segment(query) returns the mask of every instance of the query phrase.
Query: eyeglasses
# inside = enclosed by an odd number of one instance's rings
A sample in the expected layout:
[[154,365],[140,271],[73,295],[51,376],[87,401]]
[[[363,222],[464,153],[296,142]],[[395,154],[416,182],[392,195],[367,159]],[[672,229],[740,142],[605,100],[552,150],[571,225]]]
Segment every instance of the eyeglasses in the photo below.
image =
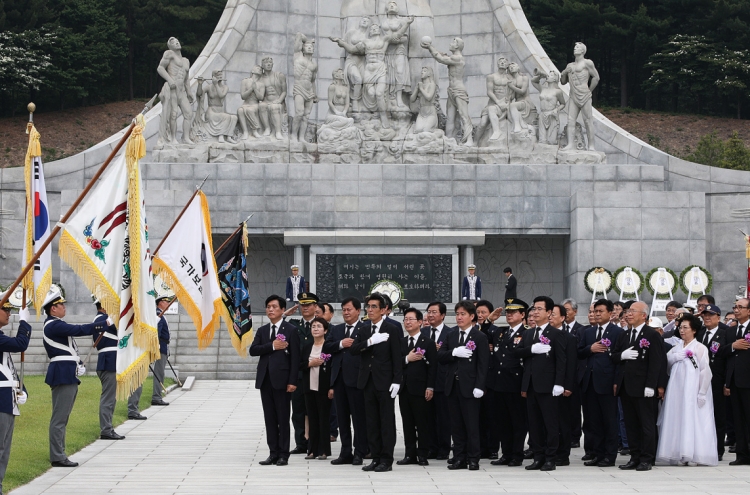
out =
[[531,312],[539,312],[546,311],[546,308],[538,307],[532,307],[528,310]]
[[364,307],[367,309],[372,309],[377,310],[381,309],[379,305],[368,305]]
[[748,309],[748,306],[744,306],[737,305],[733,306],[734,311],[735,310],[740,309]]
[[403,320],[404,322],[417,321],[422,321],[415,318],[404,318]]

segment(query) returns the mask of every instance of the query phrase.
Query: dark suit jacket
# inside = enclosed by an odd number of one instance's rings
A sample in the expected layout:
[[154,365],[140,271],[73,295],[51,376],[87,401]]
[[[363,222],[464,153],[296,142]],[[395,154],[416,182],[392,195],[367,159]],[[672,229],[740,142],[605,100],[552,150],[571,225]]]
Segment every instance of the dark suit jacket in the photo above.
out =
[[[723,387],[726,381],[727,361],[732,353],[731,343],[735,340],[728,338],[727,332],[723,327],[719,326],[707,346],[709,350],[709,360],[712,373],[712,387]],[[703,327],[696,337],[699,342],[703,343],[707,328]]]
[[488,379],[488,386],[492,389],[498,392],[513,393],[520,393],[521,389],[523,373],[523,360],[515,355],[515,350],[520,346],[523,334],[526,329],[522,325],[516,333],[511,337],[511,327],[499,327],[497,332],[493,333],[491,341],[494,347],[491,359],[492,364],[491,368],[494,378],[491,382]]
[[[566,349],[567,335],[563,332],[548,325],[535,339],[536,328],[532,328],[525,331],[520,345],[516,350],[516,356],[524,359],[524,372],[521,391],[528,392],[530,382],[533,386],[533,390],[537,393],[552,393],[554,385],[565,387],[565,382],[567,359]],[[551,350],[546,354],[533,354],[531,350],[532,345],[539,342],[542,335],[550,340]]]
[[[348,387],[357,387],[357,383],[361,359],[360,355],[355,355],[351,353],[351,347],[347,349],[340,349],[340,342],[344,339],[346,330],[346,323],[333,326],[329,331],[324,346],[324,352],[332,355],[331,385],[333,385],[341,373],[345,385]],[[368,324],[357,320],[351,332],[351,338],[355,338],[362,328],[368,326]]]
[[[485,323],[479,326],[481,332],[487,337],[488,343],[494,347],[495,335],[501,331],[497,326],[486,321]],[[496,376],[494,358],[493,360],[494,350],[490,350],[490,356],[486,384],[487,389],[495,390],[494,383]]]
[[601,353],[591,353],[591,345],[596,342],[597,326],[588,327],[580,340],[578,348],[578,357],[585,364],[579,369],[578,378],[582,393],[586,391],[590,385],[594,387],[595,393],[603,395],[609,395],[613,394],[613,388],[617,366],[612,358],[612,351],[624,330],[618,326],[610,323],[604,328],[602,339],[608,339],[611,344],[609,351]]
[[505,286],[505,300],[512,298],[517,298],[517,279],[512,273],[507,279]]
[[[438,356],[436,370],[435,392],[444,393],[447,373],[447,366],[441,363]],[[456,329],[454,328],[444,325],[437,342],[437,344],[445,345],[448,335]],[[431,327],[423,327],[422,332],[427,338],[431,340]]]
[[[312,352],[313,344],[308,344],[302,349],[300,357],[300,367],[303,377],[301,383],[302,392],[305,393],[310,391],[310,373],[309,360],[311,352]],[[330,360],[326,363],[325,363],[319,367],[319,383],[318,392],[327,391],[332,388],[331,374],[332,364]],[[322,353],[326,353],[324,344],[322,351]]]
[[257,367],[256,388],[260,389],[266,374],[270,372],[270,381],[273,388],[277,390],[285,390],[288,385],[297,385],[300,359],[300,349],[297,328],[285,321],[281,321],[276,333],[278,335],[283,334],[289,346],[284,350],[273,350],[273,343],[270,337],[271,323],[261,326],[257,331],[249,350],[250,356],[260,356]]
[[[726,383],[728,387],[733,382],[737,387],[744,388],[750,388],[750,350],[738,350],[733,352],[729,355],[727,363]],[[746,322],[742,332],[738,332],[739,326],[731,327],[734,335],[728,335],[729,345],[740,338],[744,338],[744,335],[750,332],[750,321]]]
[[460,330],[451,331],[445,343],[438,352],[438,357],[441,363],[446,365],[445,395],[450,394],[456,381],[454,377],[458,376],[460,394],[465,398],[473,398],[473,392],[475,388],[485,391],[489,360],[489,343],[485,335],[480,331],[478,326],[474,326],[469,332],[465,342],[474,341],[476,347],[471,358],[457,358],[452,355],[453,349],[459,346]]
[[[625,331],[621,334],[612,356],[613,361],[621,367],[621,373],[617,373],[615,381],[618,396],[621,392],[622,384],[626,387],[628,395],[632,397],[644,397],[644,389],[648,387],[657,390],[661,383],[660,377],[667,367],[667,362],[663,339],[661,335],[648,325],[644,325],[632,346],[634,350],[638,351],[638,357],[634,360],[621,360],[621,353],[631,347],[629,336],[629,332]],[[643,338],[648,342],[648,347],[639,345]]]
[[388,323],[392,325],[400,331],[401,331],[402,335],[403,335],[404,330],[403,329],[402,323],[388,316],[385,319]]
[[577,351],[578,339],[575,334],[562,331],[562,333],[566,340],[565,342],[566,360],[565,380],[564,389],[573,392],[577,390],[577,368],[578,362]]
[[423,397],[427,388],[434,390],[437,364],[437,349],[435,343],[426,335],[420,332],[415,338],[415,349],[420,348],[425,350],[424,359],[409,363],[406,362],[406,357],[409,353],[409,336],[403,337],[401,347],[402,351],[403,375],[403,381],[407,388],[410,395]]
[[360,329],[350,350],[351,354],[361,356],[357,388],[364,389],[368,379],[372,378],[376,390],[382,392],[390,390],[390,384],[401,384],[402,379],[401,342],[403,333],[385,320],[381,320],[380,324],[379,333],[387,332],[389,336],[388,341],[368,347],[367,342],[372,334],[372,324]]

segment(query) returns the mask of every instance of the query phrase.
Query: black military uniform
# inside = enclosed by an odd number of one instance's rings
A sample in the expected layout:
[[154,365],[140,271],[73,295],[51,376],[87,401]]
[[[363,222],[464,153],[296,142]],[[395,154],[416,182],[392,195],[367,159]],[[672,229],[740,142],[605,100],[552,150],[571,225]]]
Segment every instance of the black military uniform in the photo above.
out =
[[[305,437],[305,421],[306,411],[304,395],[302,391],[302,372],[300,369],[297,388],[292,394],[292,422],[294,429],[295,448],[291,452],[291,454],[300,454],[308,452],[308,441]],[[289,323],[297,327],[300,347],[300,352],[308,345],[312,345],[313,339],[310,328],[312,317],[310,321],[306,321],[302,318],[290,319]],[[300,305],[315,304],[319,301],[317,295],[307,292],[303,292],[298,295],[298,301]]]

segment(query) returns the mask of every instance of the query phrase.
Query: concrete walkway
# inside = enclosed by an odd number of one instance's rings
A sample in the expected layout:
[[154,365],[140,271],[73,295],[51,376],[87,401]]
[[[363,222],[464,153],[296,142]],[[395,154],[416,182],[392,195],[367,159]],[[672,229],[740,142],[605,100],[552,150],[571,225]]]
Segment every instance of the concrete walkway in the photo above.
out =
[[[169,395],[170,406],[146,410],[147,421],[128,421],[116,430],[128,437],[121,441],[97,441],[70,458],[81,464],[76,469],[53,468],[29,484],[13,491],[12,495],[44,494],[79,495],[102,494],[238,494],[243,493],[284,495],[303,494],[320,495],[374,493],[408,494],[527,493],[567,493],[601,495],[627,493],[656,493],[677,492],[681,495],[698,493],[747,494],[750,490],[750,467],[731,467],[726,464],[736,456],[728,454],[718,468],[696,467],[658,467],[647,473],[624,472],[617,469],[584,467],[580,461],[581,449],[575,449],[571,466],[547,473],[490,465],[489,460],[481,460],[479,472],[448,472],[445,462],[432,461],[429,467],[395,467],[391,473],[366,473],[354,466],[333,466],[327,461],[306,461],[300,455],[292,456],[288,467],[257,465],[268,456],[259,393],[249,381],[197,381],[190,392],[175,391]],[[395,458],[403,457],[403,439],[400,431]],[[338,442],[331,445],[335,456],[341,447]]]

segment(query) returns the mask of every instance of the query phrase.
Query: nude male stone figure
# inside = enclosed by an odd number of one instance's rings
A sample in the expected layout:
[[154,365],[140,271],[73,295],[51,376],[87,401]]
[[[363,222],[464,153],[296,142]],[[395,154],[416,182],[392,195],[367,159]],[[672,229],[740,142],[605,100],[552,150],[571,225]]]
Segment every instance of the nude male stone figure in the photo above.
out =
[[287,85],[286,76],[282,73],[273,71],[274,63],[272,57],[264,57],[261,64],[263,74],[261,81],[265,88],[265,97],[260,103],[260,118],[264,129],[263,136],[268,136],[272,135],[271,128],[273,126],[273,135],[276,140],[283,140],[282,127],[282,119],[286,113],[286,107]]
[[575,44],[574,49],[575,61],[568,64],[566,68],[560,73],[560,83],[565,84],[570,82],[570,90],[568,106],[568,116],[567,133],[568,143],[564,150],[569,151],[575,151],[575,144],[574,135],[576,122],[579,114],[582,114],[588,137],[588,151],[595,151],[595,136],[593,123],[592,94],[600,79],[599,75],[592,61],[584,58],[587,49],[585,45],[579,42]]
[[308,39],[303,33],[297,33],[295,41],[293,62],[295,78],[293,93],[295,105],[295,115],[293,119],[291,137],[294,142],[300,141],[307,142],[305,137],[308,126],[308,120],[314,103],[318,102],[315,86],[315,81],[318,69],[317,63],[312,58],[314,51],[315,42]]
[[187,58],[182,57],[180,41],[173,36],[167,43],[169,49],[164,52],[156,72],[166,81],[160,94],[163,110],[160,126],[160,136],[164,142],[176,142],[178,109],[182,111],[183,117],[183,129],[182,142],[186,144],[194,144],[190,138],[190,131],[193,120],[193,113],[192,106],[194,99],[190,92],[189,79],[189,72],[190,64]]

